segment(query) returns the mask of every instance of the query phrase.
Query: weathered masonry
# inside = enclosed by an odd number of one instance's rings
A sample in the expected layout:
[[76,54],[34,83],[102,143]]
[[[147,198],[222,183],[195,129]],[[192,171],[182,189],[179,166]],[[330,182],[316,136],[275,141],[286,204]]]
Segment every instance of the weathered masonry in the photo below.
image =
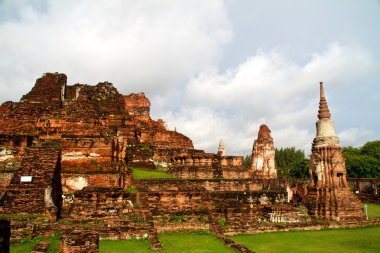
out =
[[[224,149],[224,142],[220,141],[217,154],[195,149],[191,139],[176,131],[167,129],[163,120],[153,120],[150,116],[150,102],[143,93],[123,95],[108,81],[93,86],[82,84],[67,85],[67,76],[59,73],[47,73],[38,79],[30,92],[22,97],[19,102],[5,102],[0,107],[0,218],[5,219],[2,225],[11,229],[10,240],[16,242],[27,236],[51,235],[60,230],[61,252],[96,252],[101,239],[125,240],[133,238],[148,238],[155,249],[161,247],[156,232],[182,230],[209,230],[223,238],[224,234],[248,233],[275,229],[277,224],[292,227],[308,226],[317,222],[314,218],[324,218],[332,220],[363,219],[363,213],[360,202],[350,190],[345,165],[324,94],[323,85],[320,86],[320,106],[317,124],[317,133],[313,143],[310,167],[310,180],[290,180],[278,179],[275,164],[274,141],[268,126],[261,125],[252,147],[252,164],[248,168],[243,166],[243,157],[229,155]],[[164,172],[173,177],[168,179],[138,179],[133,177],[133,169],[143,169],[147,172]],[[364,188],[377,195],[378,182],[371,182],[371,187]],[[364,193],[363,182],[357,180],[352,182],[359,191]],[[36,247],[36,251],[48,247],[44,240]],[[8,238],[9,234],[5,233],[3,238]]]

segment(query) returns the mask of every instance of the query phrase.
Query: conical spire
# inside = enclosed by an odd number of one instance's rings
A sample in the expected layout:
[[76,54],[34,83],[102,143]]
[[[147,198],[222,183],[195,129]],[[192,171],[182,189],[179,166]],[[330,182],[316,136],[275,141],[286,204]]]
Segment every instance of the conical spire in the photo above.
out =
[[218,155],[223,156],[225,156],[224,143],[223,139],[221,139],[219,143],[218,151]]
[[225,150],[224,149],[224,140],[222,139],[220,139],[218,150],[219,151]]
[[327,102],[325,97],[324,92],[323,82],[320,82],[320,100],[318,114],[318,118],[321,119],[330,119],[331,115],[328,108]]

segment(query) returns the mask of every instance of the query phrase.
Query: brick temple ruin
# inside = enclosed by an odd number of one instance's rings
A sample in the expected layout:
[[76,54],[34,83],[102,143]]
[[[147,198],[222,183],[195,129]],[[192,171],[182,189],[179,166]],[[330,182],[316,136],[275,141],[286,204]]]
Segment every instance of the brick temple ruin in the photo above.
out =
[[323,84],[321,81],[320,86],[320,99],[318,115],[318,120],[316,124],[317,132],[312,145],[312,152],[310,162],[310,170],[311,182],[306,200],[307,206],[310,214],[318,217],[332,219],[341,219],[357,217],[358,218],[363,217],[362,204],[354,195],[350,190],[346,177],[347,173],[345,165],[345,159],[342,155],[339,140],[335,133],[334,124],[330,117],[331,117],[325,97]]
[[[11,241],[16,242],[25,236],[47,235],[57,231],[61,231],[61,252],[95,252],[100,239],[115,239],[146,238],[150,240],[153,248],[160,248],[156,232],[180,230],[209,230],[219,235],[255,232],[271,224],[289,224],[293,226],[302,226],[316,217],[337,220],[362,219],[364,215],[359,201],[348,187],[344,160],[325,99],[322,83],[317,126],[317,135],[313,143],[310,167],[311,180],[292,180],[278,179],[274,159],[274,143],[267,125],[260,126],[258,136],[253,145],[251,167],[243,167],[243,157],[227,155],[222,140],[216,154],[195,149],[191,139],[176,131],[167,130],[164,120],[153,120],[150,116],[150,102],[143,93],[123,95],[110,83],[105,82],[92,86],[83,84],[67,85],[67,75],[56,73],[47,73],[38,79],[30,92],[22,97],[20,102],[4,102],[0,108],[0,216],[11,222]],[[174,177],[167,179],[134,179],[131,168],[142,168],[165,171]]]

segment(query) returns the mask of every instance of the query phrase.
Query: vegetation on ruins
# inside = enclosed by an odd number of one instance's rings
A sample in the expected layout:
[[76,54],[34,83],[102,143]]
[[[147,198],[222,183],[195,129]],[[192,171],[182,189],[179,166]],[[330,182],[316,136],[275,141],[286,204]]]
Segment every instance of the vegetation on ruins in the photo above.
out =
[[132,168],[133,178],[136,179],[140,179],[159,178],[172,178],[173,176],[168,173],[161,171],[152,170],[143,168]]
[[36,245],[41,241],[42,241],[42,236],[38,236],[34,238],[33,239],[29,237],[30,238],[24,238],[17,244],[12,244],[10,250],[11,253],[16,253],[31,252]]
[[16,171],[16,170],[20,165],[20,163],[18,162],[8,162],[10,163],[4,162],[0,162],[0,173],[12,173]]
[[60,247],[60,242],[59,237],[60,239],[60,233],[58,232],[56,232],[47,239],[49,242],[49,246],[47,252],[52,252],[50,253],[57,252],[58,252]]
[[226,226],[226,220],[223,216],[222,218],[219,218],[218,221],[220,227],[223,228]]
[[90,227],[90,226],[94,227],[98,226],[99,227],[104,225],[105,224],[104,221],[88,220],[80,220],[82,221],[74,220],[59,220],[60,224],[67,225],[82,227]]
[[23,238],[20,242],[16,244],[12,244],[10,251],[12,253],[19,253],[32,252],[33,248],[38,244],[43,241],[49,244],[47,248],[46,253],[54,253],[59,252],[60,240],[59,241],[60,236],[60,232],[55,232],[55,233],[49,236],[45,236],[40,235],[36,237],[32,238],[31,237]]
[[260,252],[264,253],[269,252],[311,252],[353,252],[379,252],[380,248],[380,239],[379,235],[380,231],[380,227],[367,227],[363,228],[341,229],[314,231],[300,231],[280,232],[249,235],[249,234],[233,236],[230,238],[246,246],[250,249],[256,252]]
[[126,192],[133,193],[137,193],[137,190],[135,186],[130,186],[124,189]]
[[183,222],[187,220],[192,218],[194,216],[190,215],[176,214],[171,214],[169,220],[168,218],[168,222],[172,222],[177,223]]
[[31,218],[46,218],[48,217],[44,214],[34,213],[30,213],[12,214],[2,214],[4,213],[0,214],[0,218],[9,219],[14,219]]
[[358,178],[375,178],[380,177],[380,140],[368,142],[362,147],[357,148],[351,147],[347,147],[343,148],[342,154],[346,159],[346,164],[348,175],[349,177]]

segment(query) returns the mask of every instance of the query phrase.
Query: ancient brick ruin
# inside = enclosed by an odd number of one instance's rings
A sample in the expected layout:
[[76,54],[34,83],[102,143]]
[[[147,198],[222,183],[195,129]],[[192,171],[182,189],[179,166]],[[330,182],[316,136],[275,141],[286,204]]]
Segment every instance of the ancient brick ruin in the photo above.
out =
[[273,139],[270,134],[271,132],[266,125],[261,125],[258,134],[258,138],[254,141],[252,153],[251,171],[252,177],[259,178],[266,178],[268,179],[273,178],[277,178],[277,173],[275,167],[275,150],[273,142]]
[[320,82],[320,99],[318,115],[318,120],[316,124],[317,132],[312,145],[312,153],[310,161],[310,168],[311,184],[305,202],[308,207],[309,214],[322,218],[333,219],[343,219],[362,218],[364,215],[361,207],[361,203],[350,190],[346,179],[347,173],[345,166],[345,160],[341,153],[341,148],[339,144],[339,140],[335,133],[334,127],[334,123],[331,118],[324,92],[323,82]]
[[[150,103],[143,93],[123,95],[110,83],[106,82],[92,86],[83,84],[67,85],[66,75],[57,73],[47,73],[37,80],[33,89],[18,102],[5,102],[0,107],[0,216],[11,221],[13,243],[26,236],[46,235],[61,231],[61,252],[96,252],[100,239],[126,240],[132,238],[145,238],[151,241],[153,248],[160,248],[157,232],[181,230],[209,230],[228,241],[223,235],[254,232],[258,230],[274,229],[277,223],[306,227],[311,217],[317,216],[330,219],[362,218],[360,203],[349,190],[344,163],[321,86],[321,102],[316,137],[313,144],[311,164],[311,181],[278,179],[274,161],[274,144],[267,125],[260,126],[258,136],[253,145],[251,168],[243,167],[243,157],[227,155],[222,140],[216,154],[194,149],[191,139],[177,132],[166,129],[164,121],[150,119]],[[165,171],[174,177],[169,179],[135,179],[132,174],[132,168],[143,168],[154,171]]]

